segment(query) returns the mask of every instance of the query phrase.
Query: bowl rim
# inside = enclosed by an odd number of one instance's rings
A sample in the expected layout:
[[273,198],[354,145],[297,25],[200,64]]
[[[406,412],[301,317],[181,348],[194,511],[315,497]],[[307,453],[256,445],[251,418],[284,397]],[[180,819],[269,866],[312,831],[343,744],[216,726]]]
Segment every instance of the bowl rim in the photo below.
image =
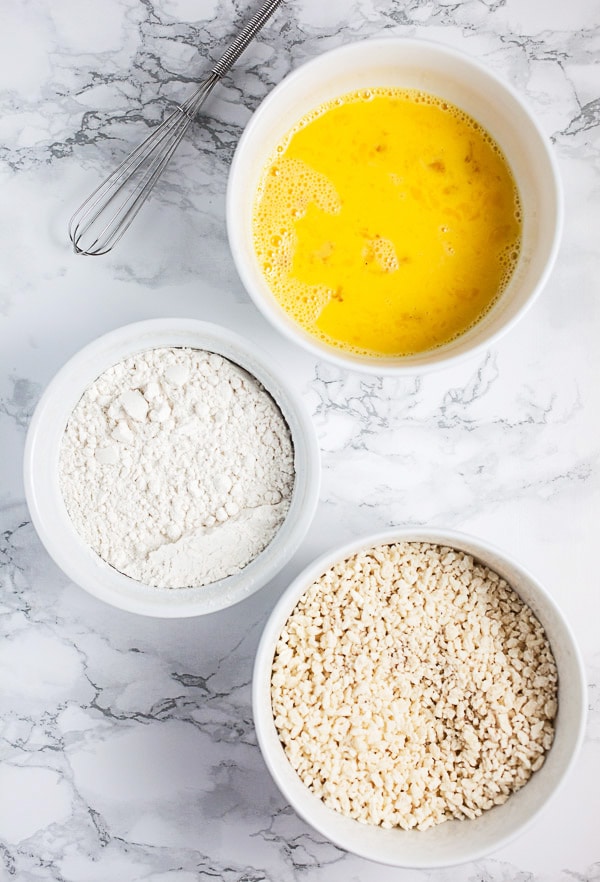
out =
[[[226,224],[228,240],[235,266],[245,291],[264,317],[284,336],[316,357],[346,369],[373,375],[404,376],[427,373],[443,369],[478,356],[497,342],[517,324],[535,303],[547,283],[555,264],[562,237],[564,222],[564,194],[558,163],[548,137],[525,101],[513,86],[476,58],[461,50],[432,39],[395,36],[386,36],[361,40],[357,39],[319,54],[305,61],[283,78],[265,97],[253,113],[237,144],[229,171],[226,193]],[[358,54],[365,49],[373,50],[396,43],[398,47],[426,48],[470,66],[479,77],[486,78],[505,91],[525,115],[538,138],[550,170],[551,196],[556,206],[552,243],[543,269],[530,295],[512,317],[478,343],[474,343],[467,350],[444,354],[444,346],[418,354],[423,356],[431,354],[433,360],[417,364],[406,361],[390,362],[383,358],[355,357],[341,349],[321,344],[277,312],[254,287],[246,262],[241,259],[243,236],[237,208],[237,179],[244,176],[240,170],[247,144],[251,139],[263,116],[283,93],[304,77],[307,71],[340,56]]]
[[[23,463],[25,497],[34,527],[51,558],[70,579],[93,596],[119,609],[157,618],[181,618],[208,614],[234,605],[259,590],[282,569],[299,547],[313,519],[320,492],[320,453],[314,425],[302,399],[285,380],[286,373],[253,343],[230,329],[215,323],[185,318],[156,318],[123,325],[94,339],[71,356],[54,375],[46,387],[36,407],[27,432]],[[44,445],[59,447],[66,422],[54,414],[60,407],[69,414],[91,381],[90,364],[96,377],[109,367],[137,352],[162,347],[189,347],[217,353],[251,373],[276,402],[291,433],[294,451],[295,478],[290,508],[280,528],[265,549],[239,573],[202,587],[167,589],[146,585],[120,573],[96,554],[79,535],[66,512],[57,477],[57,456],[44,452]],[[52,459],[54,473],[50,478],[44,477],[45,460]],[[209,603],[205,589],[218,585],[218,596]],[[71,556],[76,550],[79,563],[73,563]],[[58,512],[64,512],[64,518],[52,517]],[[60,403],[65,396],[70,403]]]
[[[277,787],[298,815],[308,824],[340,848],[363,858],[382,864],[409,869],[437,869],[458,865],[479,859],[495,852],[526,832],[562,788],[578,757],[584,740],[587,718],[587,681],[583,659],[572,629],[554,598],[530,572],[511,555],[491,542],[466,532],[421,526],[406,526],[362,535],[326,551],[306,566],[290,584],[268,616],[256,651],[252,683],[252,710],[257,739],[264,761]],[[375,856],[368,848],[352,845],[315,822],[307,808],[300,804],[290,792],[281,769],[282,762],[287,771],[291,771],[297,782],[303,784],[287,760],[282,745],[277,756],[272,755],[269,737],[275,730],[270,697],[270,689],[265,684],[271,669],[276,641],[287,619],[303,594],[316,578],[337,562],[375,546],[403,541],[424,542],[461,549],[461,544],[478,547],[482,551],[481,557],[471,551],[466,552],[493,570],[493,564],[487,564],[484,555],[494,557],[520,573],[532,586],[559,621],[569,644],[569,651],[572,655],[581,699],[573,749],[550,793],[531,813],[521,825],[498,838],[493,845],[465,850],[464,856],[452,861],[430,858],[420,861],[400,862]]]

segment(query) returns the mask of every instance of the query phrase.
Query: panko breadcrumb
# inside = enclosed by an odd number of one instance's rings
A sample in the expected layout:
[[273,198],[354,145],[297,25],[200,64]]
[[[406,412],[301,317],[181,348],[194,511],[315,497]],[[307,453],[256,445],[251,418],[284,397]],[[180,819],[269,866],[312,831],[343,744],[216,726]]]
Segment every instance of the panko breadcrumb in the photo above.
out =
[[334,565],[307,589],[288,619],[277,642],[271,677],[271,697],[275,725],[288,759],[306,786],[331,808],[367,824],[422,830],[451,818],[472,818],[503,802],[540,768],[552,743],[557,705],[557,670],[543,627],[511,587],[496,573],[459,550],[425,543],[404,542],[372,548]]

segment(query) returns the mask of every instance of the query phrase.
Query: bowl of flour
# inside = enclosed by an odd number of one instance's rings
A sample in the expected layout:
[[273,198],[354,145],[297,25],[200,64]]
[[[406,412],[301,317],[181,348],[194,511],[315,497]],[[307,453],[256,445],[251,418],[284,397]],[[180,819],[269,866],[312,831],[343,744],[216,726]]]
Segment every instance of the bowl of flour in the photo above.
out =
[[27,437],[24,468],[26,495],[34,526],[52,558],[71,579],[93,595],[117,607],[150,616],[175,617],[201,615],[230,606],[255,592],[277,573],[297,549],[312,519],[319,493],[319,453],[313,425],[301,402],[281,379],[282,373],[246,340],[225,328],[199,321],[183,319],[157,319],[124,326],[92,342],[73,357],[52,380],[37,407]]

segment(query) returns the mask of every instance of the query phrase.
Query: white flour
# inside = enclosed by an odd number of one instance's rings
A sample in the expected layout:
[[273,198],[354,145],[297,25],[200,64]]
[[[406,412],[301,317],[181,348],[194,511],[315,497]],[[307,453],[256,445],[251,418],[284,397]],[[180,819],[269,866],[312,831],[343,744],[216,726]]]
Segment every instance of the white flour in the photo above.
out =
[[199,350],[162,348],[144,351],[106,370],[86,391],[70,416],[61,446],[59,468],[61,488],[66,507],[77,531],[93,550],[116,569],[145,584],[170,588],[201,586],[240,571],[267,546],[282,523],[289,508],[294,479],[293,450],[289,429],[277,405],[256,379],[221,356]]

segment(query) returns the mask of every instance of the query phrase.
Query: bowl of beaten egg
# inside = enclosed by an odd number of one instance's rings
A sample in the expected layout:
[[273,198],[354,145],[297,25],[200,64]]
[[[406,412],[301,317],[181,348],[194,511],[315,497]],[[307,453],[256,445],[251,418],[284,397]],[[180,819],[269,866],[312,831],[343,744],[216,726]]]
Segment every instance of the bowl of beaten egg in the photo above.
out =
[[521,317],[544,286],[556,257],[562,224],[562,196],[557,170],[547,139],[517,94],[478,62],[452,49],[426,41],[389,38],[354,43],[321,55],[285,78],[258,108],[242,136],[232,164],[227,192],[227,225],[231,249],[241,280],[258,308],[281,332],[318,356],[357,370],[400,373],[439,367],[489,345]]

